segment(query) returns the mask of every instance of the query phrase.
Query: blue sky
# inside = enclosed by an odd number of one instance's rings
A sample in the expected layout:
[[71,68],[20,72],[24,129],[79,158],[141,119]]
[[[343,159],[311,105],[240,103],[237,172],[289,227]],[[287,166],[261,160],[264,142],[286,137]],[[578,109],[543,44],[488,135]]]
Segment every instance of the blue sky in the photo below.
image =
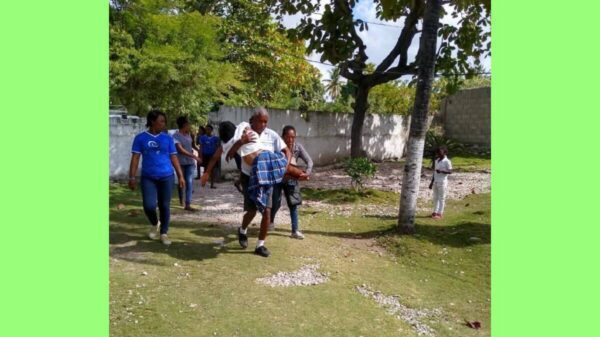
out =
[[[398,26],[394,27],[375,25],[369,25],[369,29],[359,33],[367,47],[366,52],[369,58],[369,62],[378,64],[385,58],[396,42],[403,25],[403,19],[397,22],[383,21],[377,19],[375,6],[372,0],[364,0],[357,3],[354,9],[354,18],[377,23],[383,23]],[[302,16],[297,15],[284,17],[283,25],[289,28],[294,27],[299,21]],[[323,80],[329,78],[328,72],[332,67],[316,63],[311,63],[321,71]],[[414,38],[413,43],[409,49],[409,58],[414,58],[418,48],[418,35]],[[491,58],[482,59],[482,64],[486,69],[491,71]],[[441,20],[445,23],[458,22],[458,19],[454,19],[449,14]],[[319,54],[311,54],[307,58],[313,60],[320,60]],[[318,20],[321,16],[312,14],[311,17]]]

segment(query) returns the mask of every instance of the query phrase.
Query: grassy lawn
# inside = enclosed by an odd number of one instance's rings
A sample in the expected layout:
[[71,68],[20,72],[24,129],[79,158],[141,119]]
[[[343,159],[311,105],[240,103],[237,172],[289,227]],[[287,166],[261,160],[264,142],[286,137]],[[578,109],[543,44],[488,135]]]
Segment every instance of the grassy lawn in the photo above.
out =
[[[307,238],[301,242],[289,238],[289,228],[283,226],[270,235],[267,244],[273,255],[267,259],[251,255],[252,249],[241,250],[233,229],[210,223],[173,222],[170,234],[173,244],[168,248],[145,238],[148,227],[141,209],[139,194],[113,185],[110,190],[110,302],[111,336],[418,336],[409,324],[388,314],[371,299],[362,296],[354,288],[363,283],[387,295],[399,295],[401,303],[411,308],[441,308],[442,316],[422,321],[436,330],[436,336],[490,336],[490,194],[472,195],[462,200],[448,202],[445,220],[435,221],[420,213],[417,219],[417,235],[409,237],[395,235],[395,214],[373,214],[370,210],[381,204],[394,205],[398,203],[397,194],[377,191],[354,195],[341,191],[306,190],[306,198],[319,199],[349,210],[350,216],[342,216],[307,207],[301,208],[300,217],[302,229]],[[281,271],[294,271],[310,263],[319,263],[322,271],[328,273],[330,279],[328,283],[307,287],[273,288],[255,283],[255,279]],[[463,319],[481,321],[482,329],[477,331],[464,326]],[[250,248],[256,243],[257,227],[250,227]]]

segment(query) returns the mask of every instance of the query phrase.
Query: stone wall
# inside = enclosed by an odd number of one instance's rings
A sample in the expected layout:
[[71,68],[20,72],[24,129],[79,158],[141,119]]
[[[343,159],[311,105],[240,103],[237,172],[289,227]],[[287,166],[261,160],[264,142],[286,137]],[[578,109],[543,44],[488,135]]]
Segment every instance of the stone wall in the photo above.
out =
[[445,134],[448,138],[464,144],[489,149],[491,144],[491,87],[481,88],[462,90],[444,100],[441,105],[440,122],[444,126]]

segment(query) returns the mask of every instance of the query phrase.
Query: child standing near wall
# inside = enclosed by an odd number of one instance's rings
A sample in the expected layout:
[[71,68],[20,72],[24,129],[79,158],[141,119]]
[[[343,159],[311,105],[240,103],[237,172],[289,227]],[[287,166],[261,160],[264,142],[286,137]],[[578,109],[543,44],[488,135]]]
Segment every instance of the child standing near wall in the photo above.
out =
[[441,147],[436,150],[436,158],[434,162],[433,184],[433,209],[432,218],[436,219],[440,219],[442,218],[445,205],[445,200],[448,186],[448,175],[452,173],[452,166],[451,162],[447,157],[447,148]]

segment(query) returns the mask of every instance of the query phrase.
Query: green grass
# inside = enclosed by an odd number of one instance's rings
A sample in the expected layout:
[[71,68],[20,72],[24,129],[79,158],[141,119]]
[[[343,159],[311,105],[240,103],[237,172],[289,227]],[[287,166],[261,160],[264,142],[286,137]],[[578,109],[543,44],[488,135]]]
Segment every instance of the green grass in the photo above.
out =
[[[470,172],[491,171],[491,158],[488,156],[482,156],[463,154],[459,154],[457,155],[450,155],[449,158],[452,162],[453,170],[459,172]],[[423,166],[427,168],[431,168],[431,159],[423,159]]]
[[[388,295],[399,295],[402,303],[413,308],[442,308],[443,316],[430,324],[437,332],[437,336],[490,336],[490,194],[473,195],[462,200],[449,202],[445,219],[436,222],[419,213],[416,236],[397,236],[394,231],[396,221],[392,215],[371,215],[369,211],[373,205],[392,198],[376,191],[369,197],[361,197],[349,204],[352,215],[345,217],[304,208],[301,213],[301,226],[307,238],[302,241],[289,239],[289,228],[281,227],[269,236],[267,244],[273,255],[266,259],[252,255],[250,250],[241,250],[232,229],[208,223],[174,222],[169,233],[174,243],[168,248],[144,238],[148,227],[143,214],[132,212],[140,209],[139,195],[113,185],[110,190],[110,240],[111,244],[110,293],[111,336],[406,336],[417,336],[408,324],[389,315],[372,300],[361,296],[354,290],[356,285],[365,284]],[[253,280],[280,271],[291,271],[318,260],[322,271],[330,273],[329,283],[310,287],[272,288],[257,284]],[[481,321],[483,328],[477,332],[462,325],[463,319]],[[255,243],[257,228],[250,227],[250,247]],[[333,199],[340,205],[339,190]],[[224,240],[223,248],[214,240]],[[306,195],[315,195],[316,191],[306,191]]]
[[302,188],[302,198],[309,200],[317,200],[332,204],[357,203],[357,202],[375,204],[396,204],[399,199],[399,194],[389,191],[383,191],[372,189],[365,189],[359,192],[358,192],[353,189],[323,189],[319,188],[315,189],[307,188]]

